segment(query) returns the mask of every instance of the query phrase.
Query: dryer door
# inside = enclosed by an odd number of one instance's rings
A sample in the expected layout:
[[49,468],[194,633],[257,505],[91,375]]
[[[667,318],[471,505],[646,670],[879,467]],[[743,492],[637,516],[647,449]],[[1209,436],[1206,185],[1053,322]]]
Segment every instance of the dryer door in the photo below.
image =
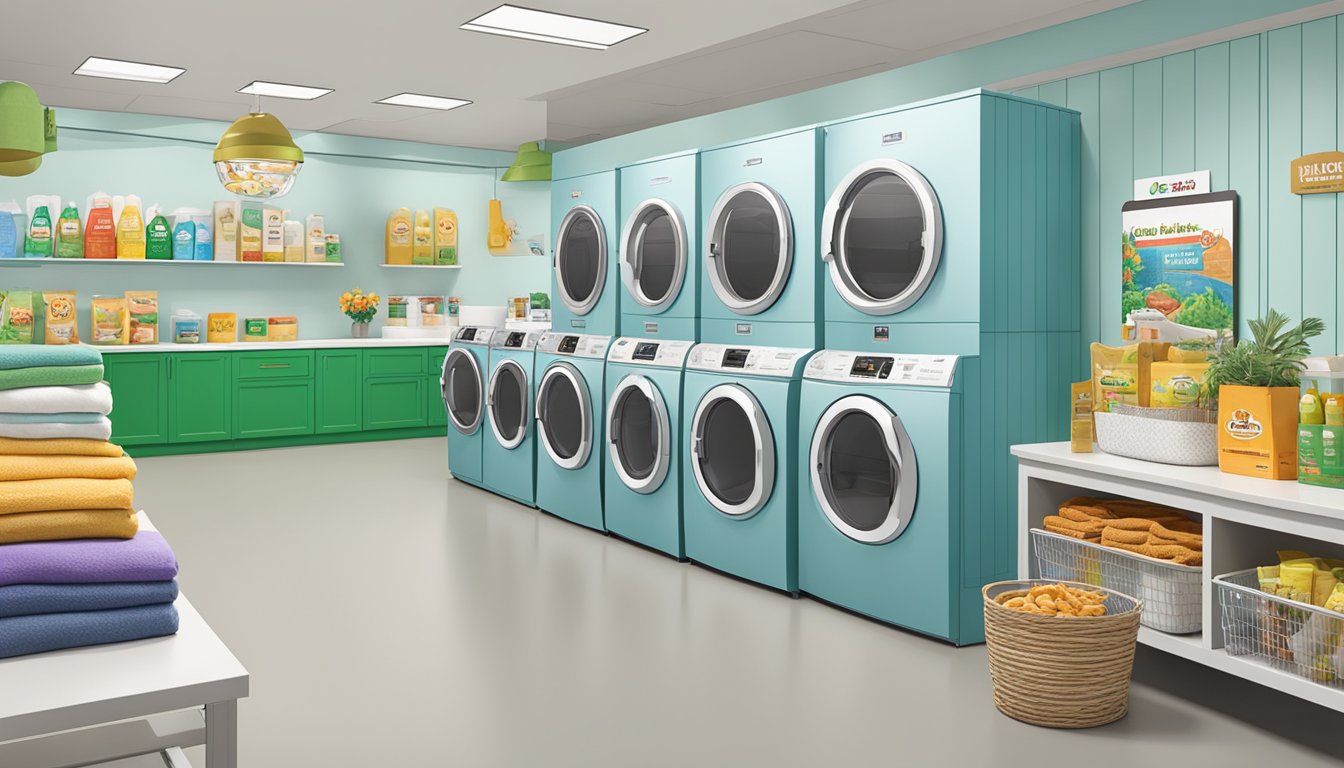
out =
[[718,198],[705,229],[709,234],[707,269],[711,284],[720,301],[738,314],[753,315],[765,311],[779,298],[789,280],[793,251],[791,218],[786,202],[773,190],[762,183],[750,182],[731,187]]
[[704,498],[717,510],[733,518],[746,519],[757,513],[770,500],[776,473],[773,433],[768,418],[757,399],[747,389],[735,384],[723,384],[710,389],[700,401],[693,417],[691,436],[691,462],[697,485]]
[[632,374],[624,377],[613,390],[607,418],[607,432],[612,466],[625,486],[641,494],[653,493],[662,485],[668,473],[670,461],[670,418],[665,401],[655,384],[645,376]]
[[604,227],[600,217],[592,207],[580,205],[571,209],[561,222],[554,251],[557,292],[567,308],[576,314],[583,315],[591,311],[600,299],[606,279],[608,246]]
[[822,510],[829,521],[839,532],[856,541],[869,544],[883,544],[899,537],[911,521],[917,495],[917,467],[914,452],[900,418],[879,401],[867,396],[852,395],[835,402],[822,414],[814,431],[811,446],[811,485]]
[[480,426],[483,412],[482,374],[476,358],[469,350],[460,347],[451,349],[445,358],[441,379],[443,401],[453,427],[464,435],[473,435]]
[[827,203],[823,220],[824,258],[835,289],[849,305],[867,314],[888,315],[907,309],[920,299],[936,275],[941,253],[942,235],[941,211],[933,188],[917,170],[896,160],[874,160],[855,168],[837,187]]
[[640,204],[626,221],[622,238],[621,265],[622,279],[628,295],[641,305],[655,311],[663,311],[675,301],[683,285],[688,260],[687,237],[684,221],[675,207],[667,200],[649,199]]
[[588,385],[582,373],[569,363],[555,362],[547,368],[537,386],[536,415],[538,436],[542,446],[555,464],[564,469],[577,469],[585,464],[591,452],[594,435],[593,417]]
[[530,390],[528,374],[516,360],[505,359],[496,366],[491,376],[489,387],[488,407],[491,424],[496,439],[501,446],[507,449],[514,449],[526,438],[529,424]]

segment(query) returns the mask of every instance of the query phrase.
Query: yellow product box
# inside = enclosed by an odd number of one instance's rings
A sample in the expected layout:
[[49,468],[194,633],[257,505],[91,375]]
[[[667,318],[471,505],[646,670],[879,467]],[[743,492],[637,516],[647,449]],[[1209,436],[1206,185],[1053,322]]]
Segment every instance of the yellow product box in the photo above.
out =
[[1150,406],[1151,380],[1151,368],[1154,361],[1164,361],[1170,345],[1165,343],[1143,342],[1117,347],[1113,347],[1094,342],[1091,347],[1093,394],[1093,410],[1108,411],[1113,403],[1143,406]]
[[1224,472],[1276,480],[1293,480],[1297,477],[1298,403],[1299,388],[1295,387],[1253,387],[1234,385],[1222,385],[1219,390],[1218,429],[1219,468]]
[[1150,407],[1180,408],[1200,408],[1206,400],[1204,394],[1209,365],[1205,362],[1192,363],[1170,362],[1154,362],[1151,367],[1151,390]]
[[268,317],[267,326],[267,340],[273,342],[297,341],[297,318],[293,316]]
[[1090,380],[1071,384],[1070,410],[1071,414],[1070,429],[1071,452],[1077,453],[1092,452],[1095,438],[1095,428],[1092,403],[1092,384]]
[[207,318],[207,343],[231,343],[236,341],[236,333],[237,317],[236,313],[208,313]]

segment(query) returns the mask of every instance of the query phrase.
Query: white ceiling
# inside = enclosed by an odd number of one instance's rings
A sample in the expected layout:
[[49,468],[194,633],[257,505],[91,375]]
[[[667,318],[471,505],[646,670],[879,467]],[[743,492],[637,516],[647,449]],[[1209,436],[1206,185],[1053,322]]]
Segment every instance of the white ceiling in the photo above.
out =
[[[232,120],[248,110],[253,98],[235,92],[254,79],[331,88],[336,92],[310,102],[263,98],[263,107],[295,129],[455,145],[506,149],[541,137],[570,142],[589,141],[845,80],[1127,4],[1135,0],[697,0],[658,3],[617,0],[528,0],[519,4],[649,28],[649,32],[603,52],[460,31],[457,25],[498,5],[497,0],[385,0],[351,14],[336,11],[351,4],[306,0],[236,0],[223,6],[185,0],[154,14],[127,15],[116,3],[79,3],[77,22],[59,23],[45,3],[10,4],[4,12],[7,30],[48,30],[43,34],[8,35],[0,54],[0,78],[28,82],[52,106]],[[166,85],[103,80],[70,74],[89,55],[184,67],[188,72]],[[471,99],[473,105],[447,112],[372,104],[375,100],[405,91]]]

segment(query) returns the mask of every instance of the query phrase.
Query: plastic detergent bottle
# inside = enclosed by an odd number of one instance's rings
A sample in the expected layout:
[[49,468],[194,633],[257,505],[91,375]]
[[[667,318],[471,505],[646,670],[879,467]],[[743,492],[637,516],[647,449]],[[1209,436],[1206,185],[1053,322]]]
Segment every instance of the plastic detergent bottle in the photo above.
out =
[[84,253],[82,227],[76,202],[68,201],[61,213],[57,226],[56,256],[60,258],[84,258]]
[[410,208],[402,207],[393,211],[388,218],[386,230],[386,263],[394,265],[412,265],[413,248],[412,243],[412,214]]
[[14,258],[19,256],[19,233],[20,229],[17,216],[22,211],[15,202],[0,203],[0,258]]
[[116,259],[117,253],[116,232],[111,197],[100,192],[93,195],[89,206],[84,238],[85,258],[96,259]]
[[145,229],[142,215],[140,198],[134,195],[130,195],[125,198],[125,203],[117,222],[116,239],[117,259],[146,259]]
[[29,225],[28,235],[25,241],[24,255],[28,258],[38,258],[51,257],[53,253],[53,225],[48,205],[38,205],[34,210]]
[[213,217],[211,213],[206,211],[193,211],[192,216],[195,226],[194,261],[212,261],[214,256],[214,246],[212,234]]
[[431,265],[434,261],[433,238],[433,229],[429,212],[425,210],[416,210],[414,216],[412,264],[421,265]]
[[1323,407],[1315,381],[1302,396],[1299,402],[1299,423],[1309,425],[1321,425],[1325,423]]
[[167,220],[157,205],[150,207],[146,213],[149,223],[146,229],[146,258],[156,260],[167,260],[172,258],[172,233]]
[[172,232],[172,260],[195,260],[195,250],[196,224],[189,212],[180,209],[174,213],[174,226]]

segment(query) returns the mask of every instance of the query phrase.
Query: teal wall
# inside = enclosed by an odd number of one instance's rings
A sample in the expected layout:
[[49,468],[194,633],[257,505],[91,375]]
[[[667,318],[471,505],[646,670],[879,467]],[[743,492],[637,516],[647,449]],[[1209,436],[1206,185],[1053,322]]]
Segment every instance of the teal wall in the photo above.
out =
[[[546,257],[492,257],[484,247],[489,198],[498,194],[506,217],[519,219],[523,235],[549,231],[549,183],[496,183],[499,174],[512,160],[512,153],[436,146],[313,133],[294,137],[308,157],[292,192],[277,202],[299,219],[314,211],[324,214],[328,231],[340,233],[346,266],[338,268],[140,265],[49,265],[25,268],[0,262],[0,289],[77,290],[81,331],[87,334],[89,296],[143,289],[159,290],[162,316],[182,307],[198,312],[235,311],[242,316],[298,315],[301,338],[348,336],[350,324],[335,305],[341,292],[355,286],[385,295],[458,295],[468,304],[502,304],[508,296],[530,291],[550,291]],[[47,157],[38,171],[23,178],[0,178],[0,199],[22,202],[29,194],[58,194],[83,204],[86,196],[100,188],[110,194],[138,194],[147,206],[157,202],[167,211],[180,207],[210,208],[213,200],[227,198],[216,178],[210,158],[214,143],[226,127],[224,123],[60,109],[60,151]],[[384,225],[389,211],[402,205],[414,208],[450,207],[460,216],[460,270],[382,270]],[[375,330],[387,311],[384,303]]]

